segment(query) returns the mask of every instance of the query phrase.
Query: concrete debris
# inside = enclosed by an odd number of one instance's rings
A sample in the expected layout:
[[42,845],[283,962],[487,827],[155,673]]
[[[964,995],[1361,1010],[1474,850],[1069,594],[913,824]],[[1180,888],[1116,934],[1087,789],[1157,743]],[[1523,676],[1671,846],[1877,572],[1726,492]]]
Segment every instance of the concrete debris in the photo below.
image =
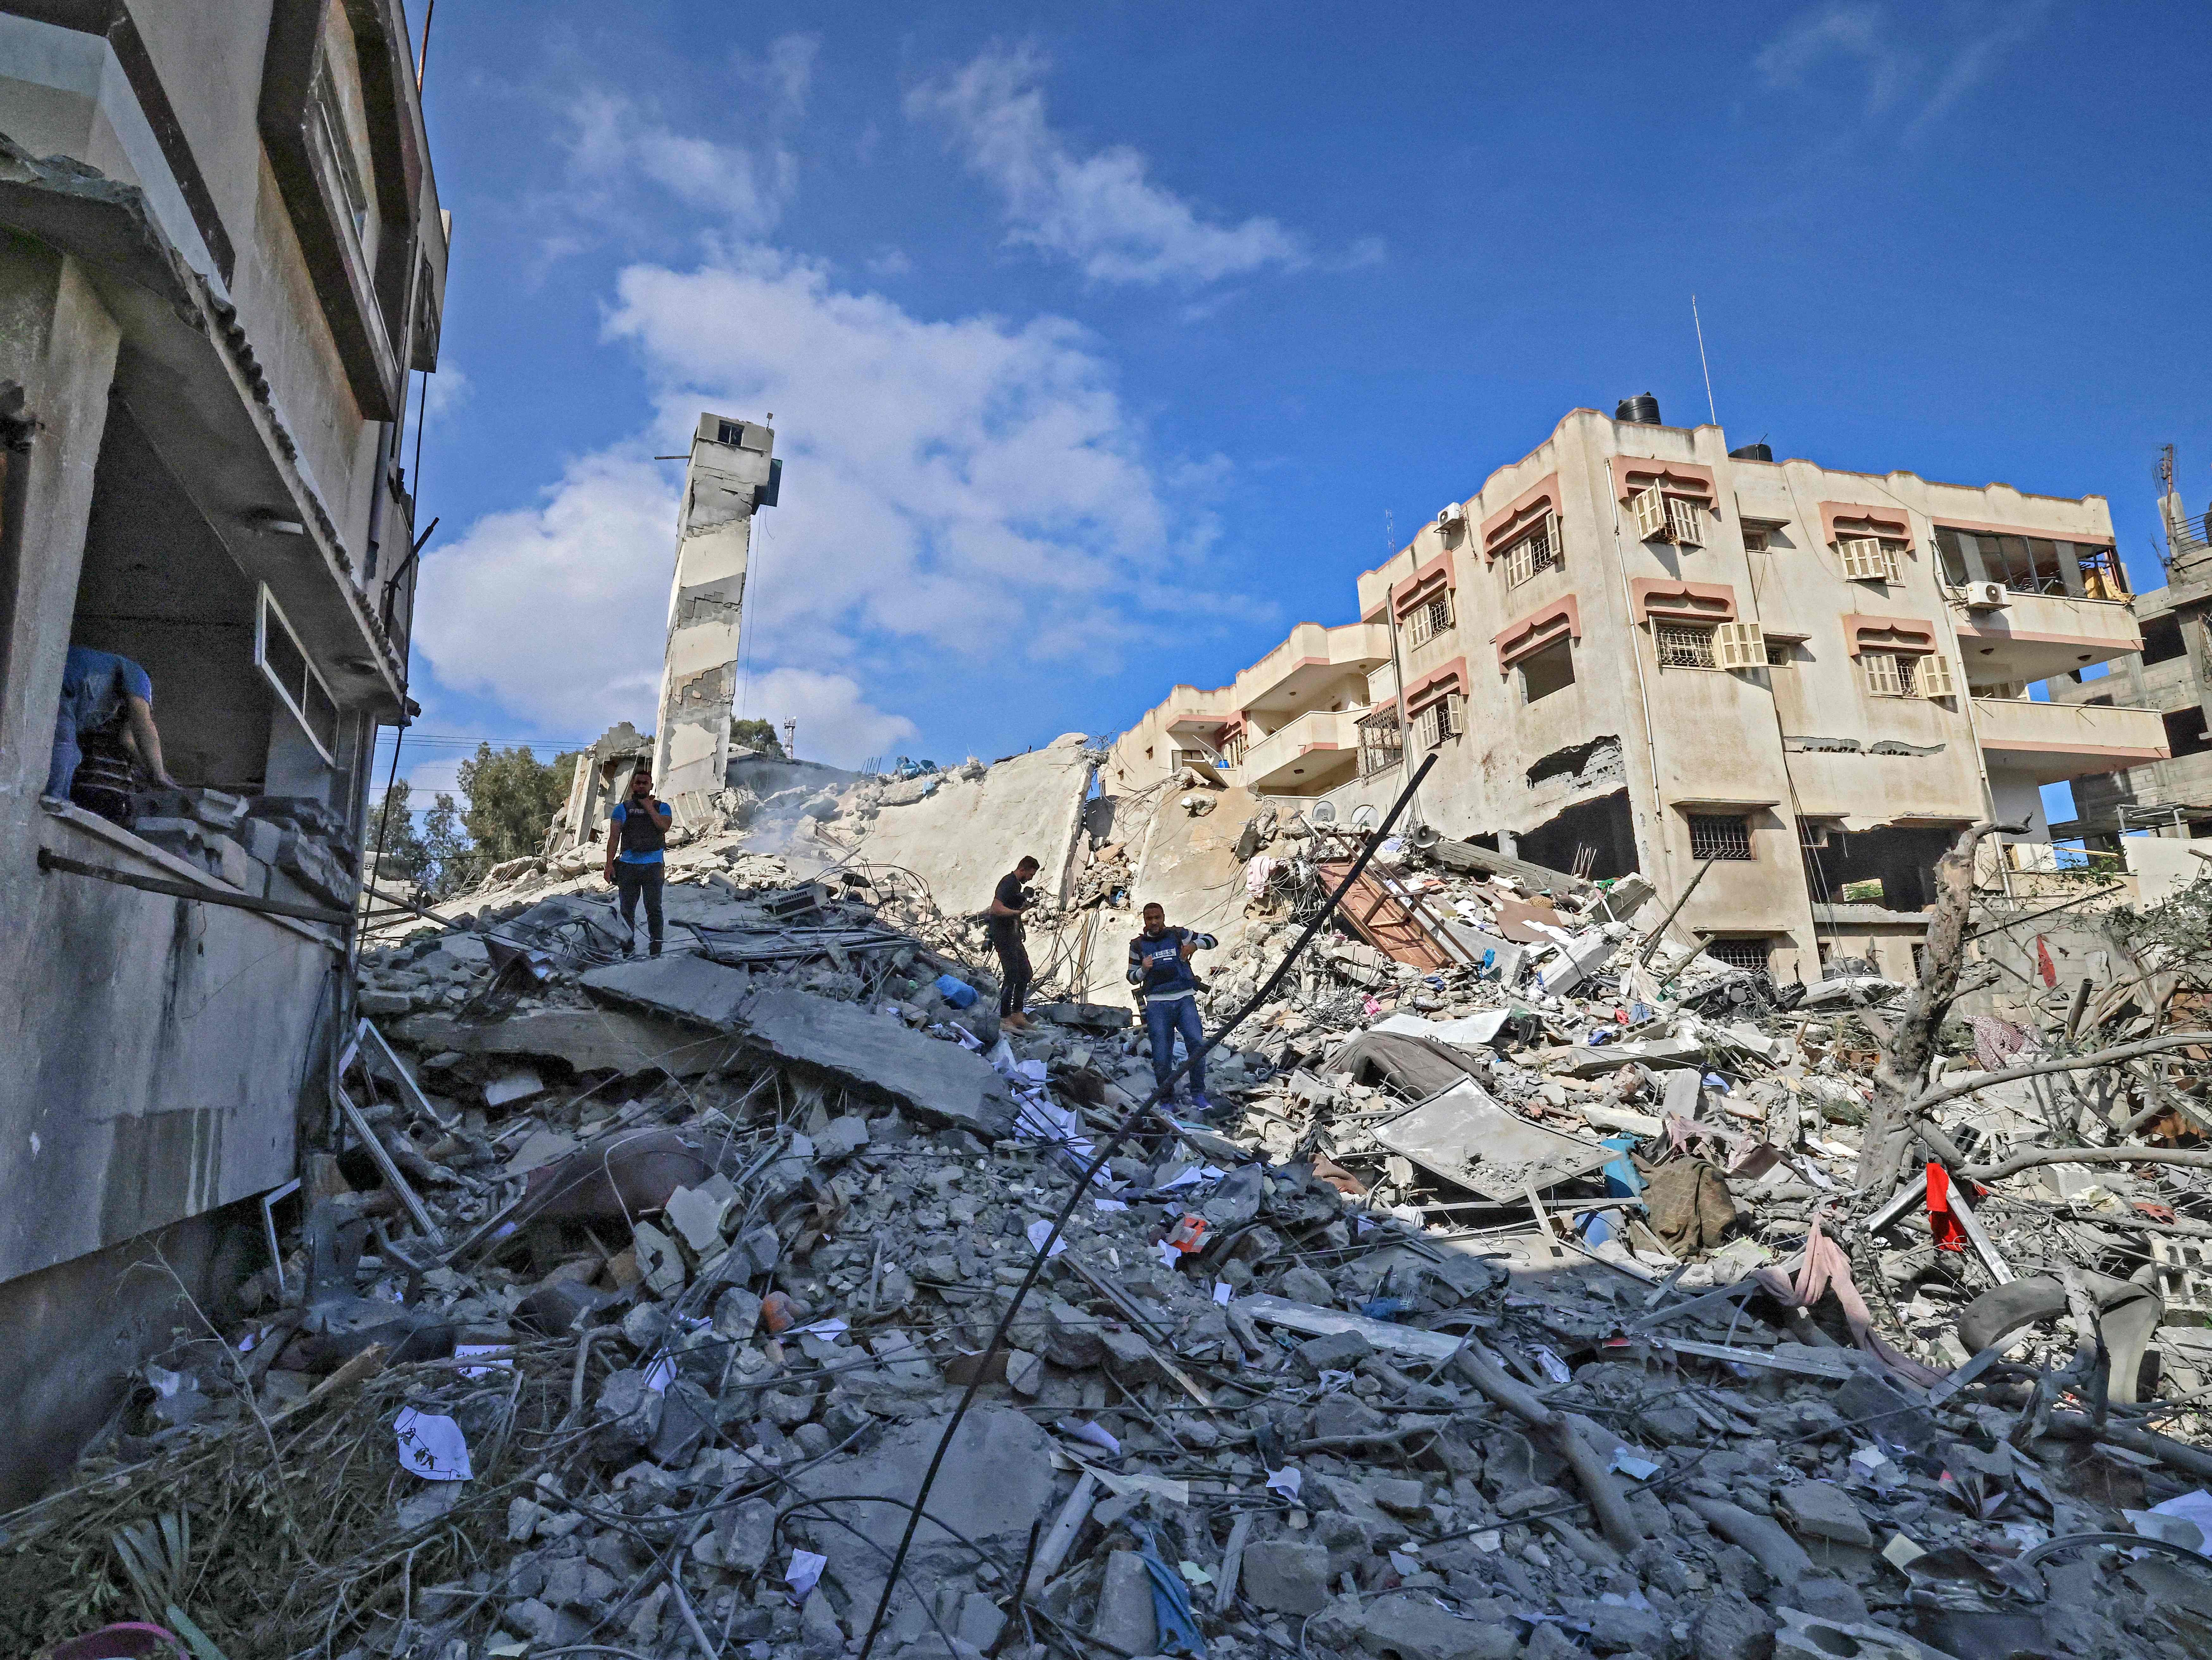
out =
[[[2212,1383],[2211,1298],[2196,1255],[2212,1220],[2190,1143],[2194,1118],[2142,1116],[2192,1094],[2210,1055],[2177,1040],[2160,1064],[1987,1084],[1972,1029],[1946,1026],[1922,1088],[1966,1086],[1918,1118],[1910,1186],[1859,1179],[1883,1107],[1875,1067],[1911,1018],[1912,990],[1859,975],[1802,995],[1638,929],[1651,895],[1397,847],[1382,861],[1370,938],[1332,927],[1209,1062],[1209,1098],[1146,1122],[1079,1196],[1074,1175],[1150,1085],[1145,1031],[1076,981],[1024,1031],[998,1031],[971,937],[887,875],[808,880],[761,854],[716,859],[671,882],[669,954],[629,959],[603,904],[572,893],[526,895],[362,958],[362,983],[404,1001],[393,1064],[360,1085],[381,1163],[352,1144],[317,1158],[294,1223],[222,1347],[185,1345],[87,1461],[85,1494],[118,1465],[183,1468],[352,1392],[456,1426],[474,1474],[388,1497],[387,1575],[416,1548],[409,1594],[365,1578],[339,1613],[332,1656],[519,1654],[527,1645],[822,1660],[855,1651],[958,1391],[979,1389],[939,1475],[877,1651],[931,1660],[1186,1647],[1184,1607],[1210,1660],[1328,1653],[1425,1657],[2010,1654],[2043,1609],[2069,1653],[2151,1654],[2180,1641],[2142,1563],[2090,1538],[2164,1528],[2212,1471],[2194,1395]],[[1252,998],[1316,903],[1322,834],[1275,832],[1279,857],[1200,993],[1212,1030]],[[2109,1043],[2060,997],[2005,1061]],[[1071,1218],[998,1352],[988,1341],[1063,1207]],[[988,784],[988,769],[894,781],[916,806]],[[493,998],[497,945],[545,961]],[[403,1182],[445,1243],[409,1224]],[[1419,964],[1376,947],[1414,930]],[[2144,1011],[2113,1001],[2118,1037]]]

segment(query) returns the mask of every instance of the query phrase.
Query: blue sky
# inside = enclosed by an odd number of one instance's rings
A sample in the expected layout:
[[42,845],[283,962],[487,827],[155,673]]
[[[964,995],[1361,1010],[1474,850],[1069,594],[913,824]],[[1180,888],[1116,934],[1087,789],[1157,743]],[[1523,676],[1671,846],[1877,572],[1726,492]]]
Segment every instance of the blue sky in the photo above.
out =
[[763,514],[747,616],[746,713],[799,721],[800,752],[848,763],[877,754],[995,757],[1072,731],[1119,731],[1179,680],[1221,684],[1301,619],[1348,620],[1355,572],[1545,435],[1565,410],[1651,390],[1677,423],[1705,417],[1689,295],[1699,295],[1718,412],[1732,439],[1852,468],[2108,498],[2138,587],[2158,584],[2151,462],[2173,441],[2191,505],[2212,497],[2212,416],[2206,412],[2206,118],[2185,92],[2212,35],[2204,9],[1959,4],[1374,9],[1351,30],[1340,9],[828,7],[447,0],[435,15],[425,91],[441,188],[456,221],[448,302],[420,477],[422,514],[443,519],[424,556],[410,776],[446,788],[459,751],[430,735],[560,743],[652,715],[671,563],[678,451],[701,409],[775,421],[784,504]]

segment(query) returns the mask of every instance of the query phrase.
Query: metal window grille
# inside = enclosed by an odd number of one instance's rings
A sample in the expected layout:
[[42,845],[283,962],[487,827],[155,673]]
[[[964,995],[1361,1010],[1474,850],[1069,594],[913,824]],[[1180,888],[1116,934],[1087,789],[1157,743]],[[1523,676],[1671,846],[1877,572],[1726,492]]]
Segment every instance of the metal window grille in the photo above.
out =
[[1713,625],[1657,623],[1654,627],[1655,642],[1661,667],[1712,669],[1717,666],[1714,653],[1714,629]]
[[1435,748],[1446,738],[1456,735],[1464,730],[1463,701],[1460,693],[1450,693],[1419,712],[1413,719],[1416,739],[1424,748]]
[[1558,566],[1561,562],[1555,519],[1548,513],[1537,526],[1510,546],[1504,556],[1508,588],[1520,586],[1540,571]]
[[1409,643],[1413,648],[1422,645],[1453,627],[1453,619],[1450,593],[1448,589],[1419,606],[1409,617]]
[[1790,666],[1795,661],[1793,642],[1779,640],[1769,640],[1765,642],[1765,663],[1771,667]]
[[1771,942],[1765,939],[1735,938],[1710,939],[1704,947],[1706,955],[1730,969],[1765,971],[1769,968]]
[[1740,815],[1692,815],[1690,820],[1692,856],[1696,859],[1750,860],[1753,857],[1747,818]]
[[1395,704],[1374,714],[1363,718],[1358,723],[1361,776],[1366,777],[1399,764],[1402,758],[1403,733],[1396,714]]

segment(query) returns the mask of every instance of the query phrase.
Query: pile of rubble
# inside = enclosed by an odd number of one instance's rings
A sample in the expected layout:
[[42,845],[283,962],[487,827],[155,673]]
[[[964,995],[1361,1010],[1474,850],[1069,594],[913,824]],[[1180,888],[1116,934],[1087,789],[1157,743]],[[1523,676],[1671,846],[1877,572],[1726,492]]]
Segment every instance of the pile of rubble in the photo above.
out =
[[[2187,976],[2152,964],[2130,994],[2050,993],[2033,1024],[1948,1021],[1917,1090],[1915,1183],[1864,1179],[1917,993],[1863,975],[1784,988],[1671,939],[1648,884],[1591,884],[1453,843],[1388,844],[1267,1000],[1206,1061],[1211,1115],[1164,1103],[1078,1192],[1085,1170],[1151,1091],[1151,1062],[1127,1008],[1063,1001],[1002,1033],[966,932],[892,873],[852,867],[805,883],[772,858],[689,848],[671,855],[669,954],[641,959],[601,892],[538,891],[362,957],[359,1030],[333,1084],[340,1128],[271,1219],[279,1256],[164,1360],[62,1492],[0,1523],[0,1636],[27,1655],[108,1618],[193,1628],[209,1653],[453,1659],[560,1653],[823,1660],[859,1651],[890,1584],[878,1653],[933,1660],[1098,1655],[1395,1658],[2203,1654],[2212,1642],[2212,1455],[2197,1447],[2212,1355],[2196,1254],[2212,1233],[2194,1079],[2212,1056],[2170,1025]],[[1253,826],[1245,938],[1208,967],[1211,1030],[1258,996],[1354,853],[1309,826]],[[973,1389],[896,1584],[890,1566],[957,1403]]]
[[253,897],[345,909],[352,905],[359,891],[355,858],[345,819],[318,798],[280,795],[235,795],[209,787],[140,792],[133,799],[134,814],[128,825],[138,836]]

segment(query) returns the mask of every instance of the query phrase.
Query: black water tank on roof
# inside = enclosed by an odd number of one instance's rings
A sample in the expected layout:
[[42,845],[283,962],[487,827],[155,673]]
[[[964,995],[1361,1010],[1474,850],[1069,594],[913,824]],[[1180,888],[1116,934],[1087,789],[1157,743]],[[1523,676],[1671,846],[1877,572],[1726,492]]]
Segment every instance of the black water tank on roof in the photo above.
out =
[[1615,418],[1619,422],[1641,424],[1662,425],[1659,406],[1655,396],[1647,392],[1618,402]]
[[1763,441],[1746,445],[1729,451],[1729,458],[1735,459],[1771,463],[1774,458],[1770,445]]

